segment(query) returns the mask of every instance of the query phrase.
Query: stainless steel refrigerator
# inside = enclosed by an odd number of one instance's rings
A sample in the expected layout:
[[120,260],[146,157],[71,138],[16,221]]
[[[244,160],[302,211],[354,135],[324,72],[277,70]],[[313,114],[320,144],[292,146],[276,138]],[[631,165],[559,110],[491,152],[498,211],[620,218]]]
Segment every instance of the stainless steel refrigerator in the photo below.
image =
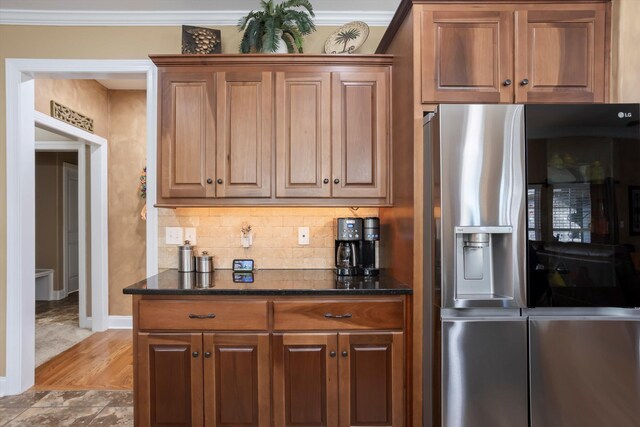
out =
[[640,265],[634,264],[640,247],[640,213],[640,130],[638,105],[440,105],[436,113],[425,118],[425,159],[429,164],[425,197],[427,226],[425,236],[428,287],[434,291],[425,293],[440,313],[441,325],[435,334],[440,365],[441,420],[442,426],[640,426],[640,308]]

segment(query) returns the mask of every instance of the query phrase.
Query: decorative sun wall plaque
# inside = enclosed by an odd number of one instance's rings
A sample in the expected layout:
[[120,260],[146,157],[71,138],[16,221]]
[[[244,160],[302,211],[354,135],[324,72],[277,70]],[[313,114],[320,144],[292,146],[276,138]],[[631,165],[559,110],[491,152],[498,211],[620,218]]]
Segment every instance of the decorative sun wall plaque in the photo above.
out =
[[51,100],[50,102],[51,116],[57,119],[92,133],[94,132],[94,120],[63,105]]
[[182,54],[212,54],[221,53],[221,32],[218,30],[200,27],[197,27],[182,25]]

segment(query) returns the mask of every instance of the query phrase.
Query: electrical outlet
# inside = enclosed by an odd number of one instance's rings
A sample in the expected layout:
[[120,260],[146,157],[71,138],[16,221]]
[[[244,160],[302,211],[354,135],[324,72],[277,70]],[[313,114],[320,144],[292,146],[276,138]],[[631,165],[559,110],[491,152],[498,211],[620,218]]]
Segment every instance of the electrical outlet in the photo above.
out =
[[166,240],[165,238],[166,244],[175,244],[180,245],[184,243],[183,236],[183,229],[180,227],[166,227],[165,230]]
[[301,245],[310,245],[309,227],[298,227],[298,244]]
[[184,238],[185,242],[186,240],[190,241],[191,244],[194,245],[197,243],[196,234],[196,228],[192,227],[186,227],[184,230]]

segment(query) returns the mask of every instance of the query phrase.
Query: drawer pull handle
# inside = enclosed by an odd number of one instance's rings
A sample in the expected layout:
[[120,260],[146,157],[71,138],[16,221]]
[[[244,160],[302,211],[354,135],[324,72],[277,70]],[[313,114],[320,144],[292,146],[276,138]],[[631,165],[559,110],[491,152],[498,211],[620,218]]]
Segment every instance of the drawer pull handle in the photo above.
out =
[[352,316],[352,314],[351,313],[347,313],[340,315],[335,315],[331,313],[327,313],[323,316],[326,318],[331,319],[336,319],[351,318]]
[[216,317],[217,316],[213,313],[209,313],[211,314],[200,315],[194,314],[189,314],[189,318],[192,319],[212,319]]

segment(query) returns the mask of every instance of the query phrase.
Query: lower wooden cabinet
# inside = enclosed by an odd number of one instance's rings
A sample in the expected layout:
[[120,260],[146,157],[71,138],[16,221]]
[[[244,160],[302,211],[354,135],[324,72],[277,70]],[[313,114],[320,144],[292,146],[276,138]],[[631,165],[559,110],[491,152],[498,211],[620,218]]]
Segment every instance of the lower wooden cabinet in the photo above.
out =
[[166,425],[185,426],[203,426],[203,365],[202,358],[193,356],[202,354],[202,334],[196,333],[174,334],[159,334],[139,333],[137,339],[137,376],[136,397],[137,426],[162,426]]
[[[135,425],[139,427],[156,426],[230,427],[235,426],[275,427],[294,426],[342,427],[371,426],[403,427],[405,423],[405,347],[404,324],[406,302],[404,296],[320,298],[178,298],[135,295],[133,304],[134,322],[134,365]],[[240,313],[246,317],[245,323],[239,322]]]
[[269,426],[270,422],[270,359],[268,334],[217,334],[207,333],[173,334],[138,333],[138,374],[136,409],[137,425],[144,426]]
[[288,426],[402,426],[404,417],[404,387],[403,332],[360,333],[340,332],[336,333],[295,333],[275,334],[273,340],[273,394],[274,426]]

